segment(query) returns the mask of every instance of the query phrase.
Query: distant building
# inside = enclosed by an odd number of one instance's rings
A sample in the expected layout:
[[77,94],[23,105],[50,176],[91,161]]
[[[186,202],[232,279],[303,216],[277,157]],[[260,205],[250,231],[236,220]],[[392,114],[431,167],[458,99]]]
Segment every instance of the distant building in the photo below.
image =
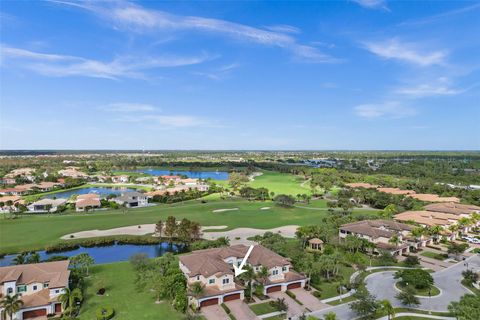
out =
[[101,207],[100,195],[96,194],[85,194],[83,195],[78,195],[76,199],[75,205],[76,211],[84,211],[88,209],[97,209]]
[[56,199],[49,199],[45,198],[47,199],[42,199],[31,204],[27,206],[27,207],[29,211],[34,213],[51,212],[56,212],[59,206],[64,205],[66,204],[67,200],[62,198]]
[[122,195],[113,199],[117,204],[123,205],[125,204],[127,208],[134,207],[143,207],[148,205],[148,199],[147,195],[139,192],[133,191],[135,192],[127,192],[120,194]]

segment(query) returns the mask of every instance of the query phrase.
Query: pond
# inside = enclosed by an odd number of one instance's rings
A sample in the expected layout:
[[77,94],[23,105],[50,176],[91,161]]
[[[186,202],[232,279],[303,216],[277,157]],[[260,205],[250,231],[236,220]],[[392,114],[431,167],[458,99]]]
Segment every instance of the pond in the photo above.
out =
[[[94,259],[96,264],[101,264],[124,261],[128,261],[132,255],[140,253],[145,253],[151,258],[159,257],[168,252],[176,253],[179,252],[183,252],[183,246],[172,244],[166,243],[143,245],[121,244],[117,244],[109,246],[93,247],[81,247],[77,249],[68,251],[51,253],[47,253],[44,251],[38,251],[42,261],[54,256],[65,256],[69,257],[77,255],[81,253],[87,253]],[[7,255],[3,258],[0,259],[0,267],[12,265],[12,261],[18,255],[14,254],[15,255]]]
[[139,172],[147,174],[156,176],[167,175],[184,175],[189,178],[206,179],[210,178],[214,180],[228,180],[229,173],[224,171],[183,171],[169,170],[153,168],[148,168],[144,169],[139,169],[132,172]]
[[115,188],[109,187],[87,187],[85,188],[81,188],[72,190],[68,190],[44,196],[43,198],[63,198],[67,199],[74,195],[79,195],[91,193],[99,194],[101,196],[108,196],[109,194],[113,194],[118,195],[124,192],[136,191],[135,189],[122,187]]

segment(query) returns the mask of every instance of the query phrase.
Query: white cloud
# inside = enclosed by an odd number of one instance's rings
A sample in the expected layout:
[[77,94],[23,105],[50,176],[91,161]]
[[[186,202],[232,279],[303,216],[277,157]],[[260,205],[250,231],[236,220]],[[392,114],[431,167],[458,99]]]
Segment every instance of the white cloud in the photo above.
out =
[[105,107],[105,110],[113,112],[129,113],[132,112],[151,112],[159,110],[153,106],[148,104],[134,103],[112,103]]
[[369,51],[385,59],[394,59],[404,61],[418,65],[423,66],[438,65],[442,65],[447,55],[445,51],[422,52],[418,49],[418,45],[411,43],[404,43],[395,38],[384,41],[376,42],[366,42],[364,45]]
[[185,115],[168,115],[149,114],[149,115],[122,116],[112,120],[119,122],[130,122],[150,124],[155,124],[160,125],[166,128],[179,128],[205,126],[209,125],[208,121],[197,117]]
[[295,33],[299,33],[302,31],[298,28],[290,25],[285,25],[281,24],[283,25],[277,25],[265,26],[266,29],[276,32],[285,33],[292,33],[297,34]]
[[395,91],[396,93],[412,97],[416,97],[439,96],[444,96],[461,94],[467,90],[461,89],[457,89],[451,88],[446,85],[421,84],[419,85],[410,87],[406,87],[400,88]]
[[205,72],[194,72],[195,75],[203,76],[213,80],[222,80],[229,76],[232,71],[237,68],[241,65],[237,63],[230,63],[232,64],[225,65],[213,70]]
[[299,29],[291,26],[279,26],[266,28],[263,29],[219,19],[207,18],[196,16],[189,16],[175,15],[164,11],[147,9],[135,4],[127,2],[76,2],[51,0],[50,2],[78,7],[92,12],[112,22],[114,28],[121,28],[131,30],[136,32],[157,31],[190,31],[214,33],[232,38],[256,43],[269,46],[274,46],[288,50],[292,52],[297,56],[305,60],[313,62],[336,62],[335,59],[323,53],[316,48],[311,46],[301,44],[290,34]]
[[386,5],[386,1],[384,0],[354,0],[352,1],[363,7],[371,9],[383,9],[388,10],[387,6]]
[[397,101],[392,101],[379,104],[366,104],[355,106],[354,109],[355,112],[359,117],[371,119],[380,118],[401,118],[415,115],[417,112],[412,107],[406,106]]
[[1,46],[0,50],[2,54],[2,60],[13,59],[23,61],[18,66],[32,70],[42,75],[58,77],[73,76],[80,76],[111,79],[116,79],[125,77],[134,78],[144,78],[142,71],[147,69],[171,67],[178,67],[199,64],[212,58],[204,53],[196,57],[162,56],[144,56],[140,57],[126,56],[118,57],[109,62],[104,62],[76,56],[53,54],[40,53],[22,49],[5,46]]

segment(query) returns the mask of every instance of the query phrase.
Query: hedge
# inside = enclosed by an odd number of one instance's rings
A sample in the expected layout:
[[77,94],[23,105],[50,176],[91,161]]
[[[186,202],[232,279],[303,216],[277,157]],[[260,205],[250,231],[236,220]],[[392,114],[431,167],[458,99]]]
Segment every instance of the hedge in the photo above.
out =
[[109,306],[101,306],[103,307],[99,307],[96,311],[96,316],[97,320],[108,320],[113,318],[115,313],[113,308]]

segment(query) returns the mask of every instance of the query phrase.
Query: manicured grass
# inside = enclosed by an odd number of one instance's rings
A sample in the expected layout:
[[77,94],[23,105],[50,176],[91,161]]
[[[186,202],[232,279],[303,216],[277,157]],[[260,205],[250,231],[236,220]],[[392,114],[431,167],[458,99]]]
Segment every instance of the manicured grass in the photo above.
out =
[[262,319],[267,320],[282,320],[286,319],[286,315],[282,314],[283,315],[277,315],[272,317],[264,318]]
[[[96,309],[102,306],[109,306],[113,307],[115,311],[115,315],[114,319],[119,320],[148,319],[165,319],[178,320],[183,319],[183,315],[174,310],[171,306],[169,302],[155,303],[155,299],[151,293],[147,292],[138,292],[135,288],[135,274],[129,262],[121,262],[94,266],[91,270],[91,275],[86,280],[86,284],[87,288],[84,294],[84,302],[80,311],[79,319],[84,320],[88,320],[95,319],[95,313]],[[106,287],[106,292],[102,297],[96,294],[102,283]]]
[[[428,314],[429,314],[429,311],[413,309],[409,308],[395,308],[395,313],[403,313],[401,312],[409,313]],[[443,312],[431,311],[432,316],[433,315],[442,316],[452,316],[452,314],[448,312]]]
[[448,258],[448,255],[446,254],[441,254],[429,251],[425,251],[421,253],[420,254],[420,255],[430,258],[442,261]]
[[[429,289],[417,289],[413,288],[417,291],[416,295],[428,297],[429,295]],[[440,294],[440,290],[436,287],[435,286],[431,286],[431,295],[432,297],[436,296]],[[398,289],[404,291],[406,288],[406,286],[400,282],[397,282],[395,285]]]
[[249,305],[250,309],[257,315],[261,315],[270,313],[278,311],[278,310],[271,305],[270,302],[264,302],[266,303],[262,303],[253,305]]
[[[159,220],[165,220],[168,216],[173,215],[178,219],[185,218],[196,221],[205,226],[225,225],[230,229],[241,227],[247,227],[265,229],[289,225],[301,225],[318,224],[327,215],[329,211],[302,209],[304,208],[283,208],[275,205],[271,202],[255,202],[243,200],[224,200],[216,199],[203,203],[199,200],[193,200],[175,204],[167,205],[166,204],[144,208],[130,209],[125,213],[120,210],[97,211],[90,213],[70,213],[61,215],[49,214],[43,214],[24,216],[17,219],[0,219],[0,253],[15,253],[28,250],[37,250],[42,249],[47,245],[59,242],[61,236],[80,231],[99,229],[107,229],[140,224],[155,223]],[[239,208],[239,210],[213,213],[213,209]],[[376,214],[370,210],[355,210],[353,214]],[[271,206],[271,210],[259,210],[266,206]]]
[[[321,292],[320,300],[321,300],[333,297],[339,295],[338,290],[339,287],[342,282],[344,283],[349,281],[351,275],[353,274],[354,270],[352,267],[342,265],[340,268],[340,275],[341,277],[334,281],[328,282],[323,280],[319,283],[312,283],[312,286],[316,289]],[[345,293],[347,292],[342,292]]]
[[411,316],[402,316],[400,317],[395,317],[396,320],[432,320],[432,318],[423,317]]
[[311,194],[311,191],[308,182],[303,185],[301,184],[305,181],[302,177],[289,174],[275,172],[269,171],[261,171],[263,174],[260,176],[255,177],[253,181],[249,183],[250,186],[256,188],[263,187],[267,188],[270,192],[274,191],[276,195],[281,194],[287,194],[295,196],[298,194]]
[[341,300],[340,299],[327,303],[330,305],[334,306],[342,304],[356,300],[354,296],[351,296],[344,298]]

